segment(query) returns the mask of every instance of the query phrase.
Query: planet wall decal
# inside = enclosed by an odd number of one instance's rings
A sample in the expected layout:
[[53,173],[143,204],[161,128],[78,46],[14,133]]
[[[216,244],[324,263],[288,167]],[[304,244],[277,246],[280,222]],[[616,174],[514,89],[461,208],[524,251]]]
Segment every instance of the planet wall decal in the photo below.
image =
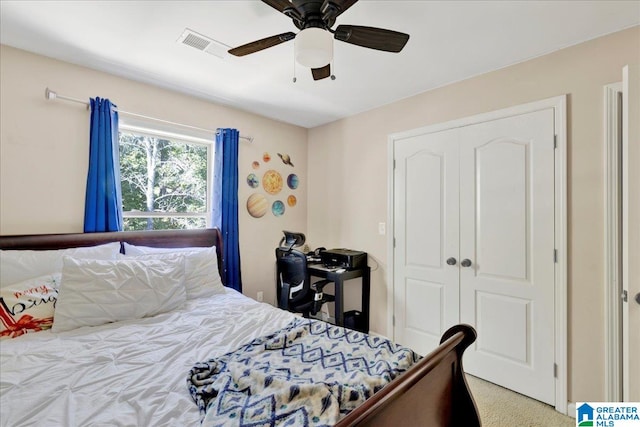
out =
[[293,195],[289,195],[287,199],[287,204],[291,207],[295,206],[297,203],[297,198]]
[[289,155],[287,154],[276,153],[280,157],[284,164],[289,165],[293,167],[294,166]]
[[269,153],[268,152],[264,152],[266,153],[263,153],[263,161],[266,163],[270,161],[271,159],[271,157]]
[[282,190],[283,184],[283,179],[280,173],[274,170],[269,170],[262,176],[262,183],[263,187],[268,194],[274,195],[278,193]]
[[295,174],[289,174],[287,178],[287,184],[290,189],[297,189],[297,188],[299,184],[299,179],[297,175]]
[[252,188],[257,188],[259,185],[259,180],[257,176],[254,174],[252,173],[247,176],[247,184]]
[[279,200],[276,200],[272,205],[272,211],[273,215],[277,217],[283,215],[285,211],[285,206],[283,202]]
[[254,169],[258,169],[260,167],[260,163],[257,161],[253,161],[252,164],[252,168]]
[[266,198],[263,194],[257,193],[252,193],[247,200],[247,210],[250,215],[255,218],[259,218],[265,215],[267,211],[268,207],[268,203]]

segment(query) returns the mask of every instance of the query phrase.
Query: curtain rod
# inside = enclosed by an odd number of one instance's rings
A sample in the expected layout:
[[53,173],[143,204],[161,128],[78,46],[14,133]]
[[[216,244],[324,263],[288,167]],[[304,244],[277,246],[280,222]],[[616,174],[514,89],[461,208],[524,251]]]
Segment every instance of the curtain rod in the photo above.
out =
[[[125,111],[118,109],[118,112],[121,114],[139,118],[146,119],[190,129],[216,134],[217,131],[174,122]],[[53,100],[60,99],[72,102],[79,103],[86,105],[87,109],[91,106],[89,103],[80,99],[60,95],[46,87],[45,92],[45,98],[48,100]],[[250,136],[246,136],[240,135],[239,138],[244,139],[250,142],[253,142],[254,138]]]

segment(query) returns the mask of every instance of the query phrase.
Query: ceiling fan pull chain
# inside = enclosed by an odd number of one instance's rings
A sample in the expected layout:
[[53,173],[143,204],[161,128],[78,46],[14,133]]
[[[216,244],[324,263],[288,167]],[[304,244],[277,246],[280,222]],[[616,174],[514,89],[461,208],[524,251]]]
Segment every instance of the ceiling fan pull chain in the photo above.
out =
[[295,54],[293,57],[293,80],[292,78],[293,83],[296,83],[297,79],[296,74],[296,65]]

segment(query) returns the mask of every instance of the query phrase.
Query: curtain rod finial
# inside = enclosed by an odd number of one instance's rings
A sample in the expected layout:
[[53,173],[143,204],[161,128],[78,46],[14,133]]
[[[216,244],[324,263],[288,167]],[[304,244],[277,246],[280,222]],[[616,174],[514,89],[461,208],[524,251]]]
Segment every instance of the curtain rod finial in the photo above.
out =
[[52,91],[48,88],[46,88],[45,91],[45,98],[49,100],[54,100],[58,97],[57,96],[56,92]]

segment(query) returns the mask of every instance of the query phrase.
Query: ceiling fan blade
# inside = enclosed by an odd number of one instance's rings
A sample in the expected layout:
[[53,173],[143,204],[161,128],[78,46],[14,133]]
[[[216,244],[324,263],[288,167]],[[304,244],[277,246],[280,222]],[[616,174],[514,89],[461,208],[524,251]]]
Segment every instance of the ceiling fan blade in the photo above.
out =
[[284,13],[285,9],[290,7],[293,5],[287,0],[262,0],[262,2],[272,7],[282,13]]
[[334,38],[341,41],[360,46],[383,51],[394,52],[400,52],[404,47],[409,39],[409,35],[407,34],[385,29],[361,26],[343,25],[339,25],[335,31]]
[[237,47],[231,49],[227,52],[236,56],[243,56],[263,50],[277,45],[290,40],[294,39],[296,35],[292,32],[289,32],[269,37],[259,40]]
[[321,11],[323,18],[326,22],[332,19],[334,19],[355,4],[359,0],[324,0],[324,1],[321,7]]
[[295,7],[291,1],[287,0],[262,0],[262,2],[272,7],[278,11],[290,17],[295,21],[301,21],[302,17],[299,12]]
[[327,64],[327,65],[321,68],[313,68],[311,69],[313,78],[314,80],[318,80],[326,78],[330,76],[331,75],[330,64]]

